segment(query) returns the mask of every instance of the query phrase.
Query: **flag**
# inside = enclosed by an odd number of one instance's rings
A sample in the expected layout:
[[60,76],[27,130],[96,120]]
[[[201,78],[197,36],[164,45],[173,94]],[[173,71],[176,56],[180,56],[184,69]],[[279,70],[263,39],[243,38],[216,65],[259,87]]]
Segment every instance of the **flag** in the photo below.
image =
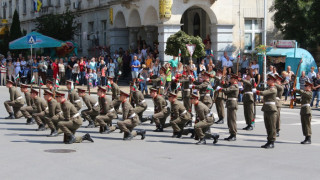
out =
[[76,79],[76,83],[79,84],[79,79],[77,75]]
[[179,48],[179,57],[181,57],[181,50]]
[[40,11],[42,6],[42,2],[39,0],[33,0],[34,4],[34,10],[35,12],[39,12]]
[[57,75],[56,80],[60,81],[60,78],[58,74]]
[[90,77],[89,81],[89,85],[92,86],[93,84],[92,83],[92,79]]
[[177,86],[175,90],[181,90],[181,83],[177,83]]
[[31,83],[32,85],[35,81],[35,80],[34,76],[32,76]]
[[56,79],[55,87],[58,88],[59,88],[59,81]]
[[111,88],[111,85],[109,81],[107,83],[107,87],[110,88]]
[[212,51],[211,49],[210,56],[214,57],[213,53],[213,49]]
[[239,59],[241,54],[240,52],[240,50],[237,56]]
[[15,81],[20,81],[20,77],[19,72],[15,79]]
[[40,85],[44,85],[44,84],[41,77],[40,78]]
[[210,85],[208,85],[207,88],[207,92],[213,91],[213,87]]
[[134,85],[132,86],[134,91],[136,91],[138,88],[137,89],[136,85]]
[[145,80],[143,77],[141,77],[137,80],[139,80],[139,82],[141,82]]

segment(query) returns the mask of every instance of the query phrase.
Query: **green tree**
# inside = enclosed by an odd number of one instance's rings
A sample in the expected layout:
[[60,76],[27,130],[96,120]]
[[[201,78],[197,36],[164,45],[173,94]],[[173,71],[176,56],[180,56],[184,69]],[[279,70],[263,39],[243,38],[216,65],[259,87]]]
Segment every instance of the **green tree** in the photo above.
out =
[[19,17],[19,15],[16,9],[14,12],[14,13],[11,26],[10,31],[9,38],[10,36],[10,41],[12,41],[19,38],[23,36],[21,30],[20,22]]
[[73,39],[77,32],[77,25],[75,20],[79,15],[75,13],[68,10],[62,14],[50,14],[46,15],[36,18],[36,30],[41,33],[48,36],[52,37],[56,39],[64,41],[71,40]]
[[270,11],[275,11],[274,17],[274,21],[275,25],[283,34],[285,39],[290,39],[297,40],[301,47],[308,49],[313,48],[319,45],[320,35],[319,36],[320,28],[320,21],[319,23],[320,14],[319,10],[320,6],[320,2],[313,0],[275,0],[275,1]]
[[174,56],[178,56],[179,54],[179,48],[181,51],[181,57],[190,57],[190,55],[186,47],[186,44],[194,44],[196,45],[195,52],[194,52],[192,57],[195,58],[199,58],[205,56],[204,44],[203,44],[202,40],[199,36],[195,37],[194,36],[190,36],[184,32],[182,31],[180,31],[172,35],[168,38],[165,53],[168,55]]

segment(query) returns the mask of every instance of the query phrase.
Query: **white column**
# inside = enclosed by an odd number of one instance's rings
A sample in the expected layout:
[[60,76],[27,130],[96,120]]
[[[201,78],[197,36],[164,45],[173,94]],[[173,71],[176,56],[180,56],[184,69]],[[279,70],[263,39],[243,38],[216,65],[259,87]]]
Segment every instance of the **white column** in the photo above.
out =
[[160,60],[163,62],[168,62],[171,58],[172,60],[172,56],[166,55],[165,52],[167,39],[172,35],[176,33],[181,30],[181,24],[175,24],[177,25],[171,24],[159,24],[158,29],[158,34],[159,32],[158,39],[159,45],[158,47]]

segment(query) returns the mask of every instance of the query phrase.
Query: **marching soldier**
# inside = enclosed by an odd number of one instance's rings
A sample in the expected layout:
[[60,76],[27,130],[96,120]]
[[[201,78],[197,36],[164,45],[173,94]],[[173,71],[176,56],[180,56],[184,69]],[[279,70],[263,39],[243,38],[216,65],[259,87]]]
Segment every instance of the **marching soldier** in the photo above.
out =
[[153,131],[157,132],[163,132],[163,128],[164,128],[167,117],[170,115],[170,109],[165,99],[160,95],[158,95],[158,89],[152,88],[150,88],[150,96],[151,96],[154,103],[154,115],[152,115],[150,119],[153,119],[156,125],[156,130]]
[[263,91],[259,91],[260,87],[256,90],[256,94],[259,95],[263,96],[264,102],[263,100],[263,105],[261,110],[264,112],[264,120],[267,133],[268,137],[267,138],[268,142],[264,145],[260,147],[263,148],[267,148],[265,149],[274,148],[274,142],[276,139],[276,129],[277,111],[276,102],[277,90],[274,84],[276,80],[276,79],[273,75],[269,74],[267,80],[268,87],[267,89]]
[[189,91],[193,90],[189,88],[191,83],[190,84],[190,80],[188,76],[184,75],[181,77],[183,77],[180,81],[182,84],[183,91],[182,94],[183,99],[183,103],[188,112],[191,113],[191,105],[190,96],[191,92]]
[[46,81],[46,87],[52,92],[54,92],[53,81],[48,79]]
[[183,129],[187,122],[191,121],[191,115],[185,108],[177,99],[177,95],[171,92],[170,92],[168,97],[171,104],[171,118],[170,123],[173,129],[173,138],[181,138],[183,131]]
[[39,95],[39,91],[35,89],[31,89],[31,98],[33,99],[35,107],[35,111],[32,115],[36,122],[39,127],[38,127],[37,131],[44,131],[45,129],[45,118],[46,110],[48,110],[48,107],[46,102],[37,95]]
[[154,76],[150,77],[150,81],[152,82],[152,88],[158,89],[158,95],[163,95],[164,91],[164,86],[166,82],[166,78],[165,74],[166,70],[164,67],[161,67],[159,71],[160,75],[161,76]]
[[211,108],[212,103],[212,99],[210,95],[210,93],[208,87],[210,83],[209,82],[209,78],[211,74],[210,74],[206,72],[205,72],[203,76],[202,75],[203,79],[203,82],[199,85],[190,85],[190,88],[194,89],[194,88],[199,90],[200,96],[200,101],[205,104],[208,108]]
[[[100,127],[100,133],[104,133],[102,134],[109,133],[110,131],[109,125],[110,127],[112,124],[112,120],[117,117],[117,115],[114,108],[113,107],[112,101],[106,96],[106,93],[107,89],[103,87],[99,86],[98,87],[98,93],[99,99],[98,99],[100,107],[100,113],[96,118],[97,123],[99,123]],[[112,129],[112,131],[114,130],[116,129]]]
[[64,141],[66,144],[79,143],[85,140],[92,142],[94,142],[93,140],[88,133],[81,137],[75,137],[74,134],[75,134],[77,129],[81,127],[82,123],[82,121],[80,117],[80,115],[74,105],[65,99],[65,94],[57,91],[56,94],[57,101],[61,104],[61,108],[63,113],[64,120],[58,122],[58,128],[62,130],[63,131],[65,136]]
[[[219,117],[218,121],[214,122],[217,124],[224,124],[224,119],[225,115],[224,108],[224,102],[225,98],[226,98],[224,93],[220,91],[215,91],[214,95],[214,99],[218,116]],[[214,88],[215,90],[218,86],[222,86],[221,81],[222,83],[222,71],[218,69],[217,74],[214,78],[215,78]]]
[[250,73],[248,73],[245,79],[243,79],[239,80],[243,83],[243,103],[245,120],[247,125],[243,130],[247,130],[248,131],[253,130],[252,122],[254,119],[254,99],[252,89],[254,86],[251,81],[251,77],[252,78]]
[[305,90],[295,89],[294,87],[295,92],[299,93],[301,95],[301,99],[295,99],[296,103],[300,103],[301,104],[301,108],[300,113],[302,127],[303,135],[305,136],[305,140],[300,143],[303,144],[311,144],[311,133],[312,135],[311,126],[311,119],[312,117],[310,105],[312,98],[312,92],[311,90],[313,86],[313,84],[307,81],[306,80],[305,86]]
[[[238,81],[238,76],[234,75],[233,74],[230,78],[230,86],[226,88],[217,87],[217,90],[226,93],[224,94],[228,97],[227,100],[226,104],[227,110],[227,121],[230,135],[229,137],[224,139],[224,140],[231,141],[236,141],[237,127],[237,122],[236,124],[237,118],[236,113],[238,108],[238,104],[237,99],[239,94]],[[222,85],[224,85],[224,82],[222,82]]]
[[[194,106],[196,113],[199,119],[199,122],[196,123],[194,128],[198,138],[199,138],[199,142],[195,143],[198,144],[206,144],[206,141],[204,132],[206,132],[209,127],[214,123],[214,119],[213,114],[212,112],[211,114],[209,108],[200,101],[199,100],[199,96],[192,94],[191,97],[191,101]],[[212,137],[214,140],[213,144],[216,144],[218,141],[219,135],[217,134],[213,134]]]
[[28,89],[28,86],[24,84],[21,84],[20,86],[21,90],[25,95],[25,97],[27,105],[28,106],[24,106],[20,109],[25,118],[27,118],[27,120],[26,124],[29,125],[34,124],[35,122],[35,121],[32,116],[32,114],[36,108],[34,105],[34,102]]
[[122,107],[122,111],[123,121],[118,121],[117,125],[122,132],[124,132],[124,136],[123,140],[130,140],[137,135],[141,135],[141,136],[142,141],[145,137],[146,132],[145,130],[131,131],[139,124],[140,124],[139,118],[134,111],[133,107],[130,104],[127,99],[129,96],[129,94],[122,91],[120,91],[120,98]]
[[87,128],[91,128],[95,127],[95,119],[99,114],[100,108],[99,104],[96,99],[95,99],[87,94],[85,89],[78,88],[78,93],[80,97],[82,97],[84,103],[86,104],[87,108],[87,109],[81,111],[81,117],[83,117],[90,122],[87,127]]
[[112,94],[112,100],[113,106],[115,109],[118,114],[118,111],[121,104],[121,101],[119,99],[120,93],[120,89],[118,85],[113,81],[113,77],[110,77],[109,75],[108,80],[110,82]]
[[276,81],[275,86],[277,90],[276,104],[277,108],[277,112],[276,129],[276,136],[279,137],[280,135],[280,122],[281,124],[280,117],[280,113],[282,104],[281,102],[281,98],[284,91],[284,87],[282,85],[281,80],[282,82],[282,77],[276,74],[275,77],[276,77]]
[[138,90],[136,86],[135,86],[133,82],[129,84],[131,85],[130,86],[132,94],[132,99],[135,105],[134,111],[138,116],[140,120],[141,122],[143,117],[143,113],[147,108],[147,104],[144,98],[144,96],[141,91]]
[[9,114],[9,116],[4,119],[18,119],[22,117],[23,115],[20,110],[20,108],[24,106],[24,102],[23,98],[16,88],[16,87],[13,86],[13,82],[11,80],[7,80],[6,86],[9,90],[10,96],[10,100],[4,102],[4,105],[6,109]]
[[68,97],[68,100],[76,107],[78,111],[82,108],[82,104],[79,96],[77,92],[76,94],[76,90],[72,89],[73,85],[73,82],[69,80],[67,80]]
[[47,114],[44,118],[45,121],[51,131],[50,135],[47,137],[53,137],[58,136],[57,128],[58,122],[62,119],[63,119],[62,115],[62,111],[60,105],[53,97],[53,93],[49,90],[45,90],[44,93],[44,97],[47,102],[48,106],[48,110],[46,110],[46,114]]

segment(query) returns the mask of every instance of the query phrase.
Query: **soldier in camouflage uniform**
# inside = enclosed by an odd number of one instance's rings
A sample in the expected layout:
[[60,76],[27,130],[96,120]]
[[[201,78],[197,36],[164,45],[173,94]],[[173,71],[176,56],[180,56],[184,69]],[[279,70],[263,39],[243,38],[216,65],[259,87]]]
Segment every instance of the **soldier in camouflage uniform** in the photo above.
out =
[[203,103],[211,110],[210,108],[212,107],[212,99],[210,95],[211,88],[208,86],[211,86],[209,82],[210,73],[205,72],[202,77],[203,78],[203,82],[199,85],[190,85],[190,88],[194,89],[194,88],[199,90],[200,96],[200,101]]
[[65,81],[67,82],[68,96],[68,98],[67,99],[76,107],[78,111],[82,108],[82,103],[78,94],[74,88],[73,90],[73,82],[69,80]]
[[150,118],[151,120],[152,118],[156,125],[156,130],[153,131],[158,132],[163,132],[163,128],[164,128],[167,117],[170,115],[170,107],[168,107],[168,103],[166,101],[162,96],[158,94],[158,89],[152,88],[150,88],[150,96],[151,96],[154,103],[154,116],[153,114]]
[[45,129],[45,118],[46,112],[48,109],[47,103],[42,99],[38,96],[39,92],[39,91],[35,89],[31,89],[31,98],[32,98],[34,102],[35,110],[34,108],[35,112],[32,115],[36,122],[39,127],[38,127],[37,131],[44,131]]
[[243,84],[243,91],[242,91],[244,95],[243,96],[243,103],[245,120],[247,125],[243,130],[247,130],[248,131],[253,130],[252,121],[254,121],[254,101],[252,89],[254,86],[254,84],[252,84],[251,77],[252,79],[251,74],[247,74],[246,78],[240,80]]
[[144,98],[144,96],[141,91],[138,90],[136,86],[135,86],[133,82],[131,82],[130,85],[130,87],[132,95],[132,100],[135,106],[134,109],[134,111],[138,116],[141,122],[147,121],[145,120],[143,120],[143,113],[147,108],[148,107],[146,102]]
[[276,127],[277,113],[276,98],[277,94],[277,90],[274,84],[276,80],[276,79],[273,75],[269,74],[267,80],[268,88],[263,91],[259,91],[263,88],[257,88],[256,93],[258,95],[264,96],[263,97],[263,105],[261,110],[264,112],[264,121],[268,137],[267,138],[268,142],[264,145],[260,147],[262,148],[267,148],[265,149],[274,148],[274,143],[276,139]]
[[150,81],[152,84],[152,88],[158,89],[158,93],[159,95],[163,95],[164,91],[164,86],[166,82],[166,78],[165,74],[166,70],[164,67],[161,67],[159,71],[160,75],[161,76],[154,76],[150,77]]
[[77,109],[66,98],[65,100],[65,94],[62,92],[58,92],[57,90],[56,95],[56,97],[57,101],[61,104],[61,108],[63,113],[63,121],[59,121],[58,124],[58,128],[62,130],[64,133],[64,143],[69,144],[75,143],[79,143],[85,140],[92,142],[94,142],[88,133],[81,137],[75,137],[74,134],[75,134],[77,129],[81,127],[82,123],[82,121],[79,114]]
[[312,98],[312,92],[311,90],[313,86],[313,84],[307,81],[306,80],[305,86],[305,90],[298,90],[294,89],[297,94],[298,92],[301,96],[301,99],[296,99],[296,102],[301,104],[301,108],[300,112],[301,122],[303,134],[305,136],[305,140],[300,143],[303,144],[311,144],[311,133],[312,135],[311,126],[311,119],[312,117],[310,105]]
[[[225,115],[224,108],[224,102],[226,98],[225,94],[223,92],[219,91],[215,91],[213,98],[214,98],[214,102],[216,106],[217,113],[219,118],[218,121],[214,122],[217,124],[224,124],[224,119]],[[219,70],[217,71],[217,75],[214,77],[215,79],[214,87],[212,88],[216,89],[218,86],[222,86],[221,81],[222,83],[222,72],[223,71]]]
[[111,86],[112,96],[112,100],[113,106],[115,109],[118,114],[118,112],[119,108],[121,104],[121,102],[119,98],[120,94],[120,89],[118,85],[113,81],[113,77],[108,77],[108,82],[109,82]]
[[6,86],[9,90],[10,96],[10,100],[4,102],[4,105],[6,109],[9,114],[9,116],[4,119],[18,119],[22,117],[23,115],[20,110],[24,105],[24,101],[23,98],[16,88],[16,87],[13,86],[13,82],[11,80],[7,80],[6,85]]
[[54,80],[51,80],[47,79],[46,82],[46,87],[50,90],[48,91],[54,92],[53,81]]

